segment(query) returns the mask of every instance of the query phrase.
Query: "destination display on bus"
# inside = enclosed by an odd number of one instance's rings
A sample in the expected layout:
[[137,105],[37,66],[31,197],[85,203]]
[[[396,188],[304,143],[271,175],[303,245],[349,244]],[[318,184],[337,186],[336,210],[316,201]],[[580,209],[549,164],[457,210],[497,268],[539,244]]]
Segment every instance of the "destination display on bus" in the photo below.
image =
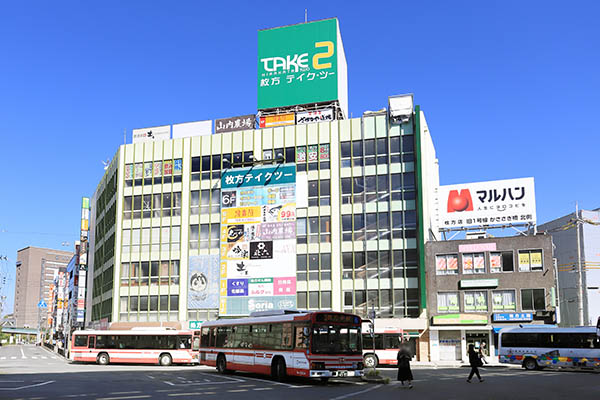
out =
[[318,322],[337,323],[356,324],[360,323],[359,317],[352,315],[347,314],[329,313],[317,313],[315,316],[315,321]]

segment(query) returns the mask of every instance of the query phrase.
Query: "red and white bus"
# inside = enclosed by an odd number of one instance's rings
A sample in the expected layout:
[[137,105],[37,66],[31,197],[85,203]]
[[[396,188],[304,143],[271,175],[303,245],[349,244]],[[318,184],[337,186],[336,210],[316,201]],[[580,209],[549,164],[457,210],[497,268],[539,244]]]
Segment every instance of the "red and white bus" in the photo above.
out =
[[204,365],[215,366],[220,373],[237,370],[271,375],[278,380],[284,380],[287,375],[314,378],[321,378],[324,382],[331,377],[361,377],[363,368],[361,342],[361,318],[355,315],[336,312],[311,312],[291,310],[275,310],[264,312],[253,313],[250,317],[206,322],[202,324],[199,362]]
[[138,363],[157,364],[167,366],[176,363],[189,364],[198,362],[198,353],[199,337],[194,337],[191,331],[164,329],[135,329],[129,330],[79,330],[73,332],[70,359],[76,362],[95,362],[101,365],[106,365],[110,363]]
[[362,327],[362,338],[364,365],[369,368],[373,368],[379,365],[397,365],[397,355],[404,336],[408,340],[408,335],[400,328],[393,326],[384,326],[376,323],[374,332],[372,332],[372,325],[369,321],[364,321]]

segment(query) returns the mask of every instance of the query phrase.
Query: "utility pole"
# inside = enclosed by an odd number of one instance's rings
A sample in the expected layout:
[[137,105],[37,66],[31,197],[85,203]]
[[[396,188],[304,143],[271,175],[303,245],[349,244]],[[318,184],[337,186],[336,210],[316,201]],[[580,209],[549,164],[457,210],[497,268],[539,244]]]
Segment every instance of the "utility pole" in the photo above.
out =
[[578,274],[578,287],[579,291],[578,296],[578,301],[579,325],[584,327],[584,298],[583,277],[583,273],[581,259],[580,229],[580,220],[579,215],[578,204],[576,201],[576,236],[577,252]]

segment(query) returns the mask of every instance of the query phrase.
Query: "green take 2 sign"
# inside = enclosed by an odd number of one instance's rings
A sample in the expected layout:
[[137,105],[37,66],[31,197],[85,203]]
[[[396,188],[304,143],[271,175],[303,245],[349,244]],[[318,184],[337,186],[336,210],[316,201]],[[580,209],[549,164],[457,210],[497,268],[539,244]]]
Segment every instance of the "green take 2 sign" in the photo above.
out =
[[338,22],[336,18],[258,31],[258,74],[257,78],[258,92],[258,109],[264,109],[294,105],[338,100]]

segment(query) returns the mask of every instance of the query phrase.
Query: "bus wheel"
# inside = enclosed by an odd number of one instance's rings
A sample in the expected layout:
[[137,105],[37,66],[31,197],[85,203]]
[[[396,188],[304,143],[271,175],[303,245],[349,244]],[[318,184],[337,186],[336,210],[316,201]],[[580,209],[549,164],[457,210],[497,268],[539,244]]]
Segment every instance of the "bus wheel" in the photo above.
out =
[[224,355],[223,354],[219,354],[217,358],[217,371],[222,374],[224,374],[227,372],[226,365],[227,367],[227,363]]
[[102,353],[97,356],[97,363],[100,365],[108,365],[110,361],[109,357],[107,353]]
[[376,355],[372,354],[368,354],[364,356],[364,366],[368,368],[375,368],[378,364],[378,360]]
[[281,382],[285,380],[287,376],[286,364],[284,359],[282,358],[277,358],[274,362],[274,364],[272,368],[273,376],[276,380]]
[[167,366],[171,365],[172,361],[172,357],[168,354],[162,354],[159,358],[159,364],[162,366]]
[[523,363],[523,367],[527,370],[536,370],[538,367],[537,362],[532,358],[526,358]]

